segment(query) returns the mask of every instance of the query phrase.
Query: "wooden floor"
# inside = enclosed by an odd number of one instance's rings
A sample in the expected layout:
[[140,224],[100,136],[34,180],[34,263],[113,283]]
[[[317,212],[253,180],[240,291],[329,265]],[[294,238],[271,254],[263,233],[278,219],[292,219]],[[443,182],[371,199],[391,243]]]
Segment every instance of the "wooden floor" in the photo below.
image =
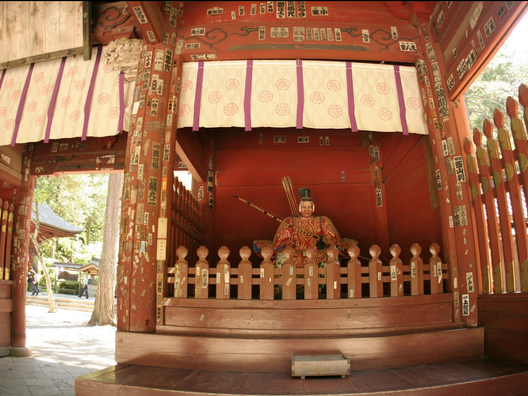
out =
[[498,362],[483,358],[462,362],[371,371],[354,371],[353,366],[349,377],[310,377],[305,379],[293,378],[289,373],[241,373],[160,368],[132,365],[118,365],[76,378],[75,382],[76,396],[125,394],[129,396],[150,395],[195,395],[353,395],[357,394],[381,396],[385,395],[472,396],[528,396],[528,368],[511,364]]

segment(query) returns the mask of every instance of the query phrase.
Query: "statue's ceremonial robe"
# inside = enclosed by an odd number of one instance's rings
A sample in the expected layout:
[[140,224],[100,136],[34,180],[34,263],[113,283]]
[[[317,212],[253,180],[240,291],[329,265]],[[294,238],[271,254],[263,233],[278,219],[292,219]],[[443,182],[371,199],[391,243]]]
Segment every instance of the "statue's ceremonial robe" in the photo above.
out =
[[[342,240],[337,230],[331,220],[325,216],[314,216],[310,217],[286,217],[277,230],[274,238],[272,247],[276,255],[276,264],[280,267],[285,259],[281,252],[290,244],[295,251],[293,259],[296,267],[303,267],[306,259],[305,252],[308,247],[313,246],[317,248],[316,260],[320,265],[327,263],[327,247],[334,245],[346,254],[346,251],[353,241],[349,240]],[[318,241],[322,241],[325,248],[318,247]]]

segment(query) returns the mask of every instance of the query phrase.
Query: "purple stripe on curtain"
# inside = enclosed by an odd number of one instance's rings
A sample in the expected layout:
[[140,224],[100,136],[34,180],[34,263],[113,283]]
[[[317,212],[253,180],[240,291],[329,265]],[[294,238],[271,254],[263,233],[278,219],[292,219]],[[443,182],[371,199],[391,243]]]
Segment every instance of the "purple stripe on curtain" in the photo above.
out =
[[192,131],[199,131],[200,108],[202,92],[203,79],[204,69],[204,63],[202,60],[198,65],[198,70],[196,86],[195,98]]
[[297,59],[296,63],[297,77],[297,87],[298,97],[297,116],[296,129],[303,129],[303,120],[304,98],[303,72],[302,65],[302,60]]
[[405,102],[404,99],[401,79],[400,72],[400,66],[395,64],[394,69],[396,86],[399,105],[400,111],[400,116],[402,128],[403,135],[408,135],[409,133],[406,118]]
[[245,124],[245,131],[252,131],[251,120],[251,96],[252,84],[253,64],[253,60],[248,60],[247,63],[246,73],[245,92],[244,104]]
[[31,80],[32,75],[34,67],[34,64],[31,64],[24,86],[19,103],[17,113],[15,120],[15,126],[11,144],[12,148],[15,146],[18,133],[20,125],[20,121],[27,94],[28,87]]
[[2,73],[2,76],[0,78],[0,90],[3,84],[4,79],[6,74],[7,69],[4,69]]
[[119,95],[120,111],[118,127],[118,131],[119,133],[123,131],[124,119],[124,112],[125,108],[124,97],[124,73],[120,71],[119,78]]
[[351,127],[352,132],[358,132],[357,122],[355,115],[355,109],[354,94],[352,74],[352,66],[351,62],[346,62],[346,71],[347,85],[348,107],[349,116]]
[[81,139],[82,141],[86,140],[88,131],[88,127],[90,111],[90,107],[94,89],[95,82],[97,77],[98,71],[99,66],[102,53],[102,46],[99,46],[90,83],[89,89],[84,108],[84,119],[83,130]]
[[59,88],[61,83],[67,57],[63,57],[61,63],[58,74],[56,80],[53,93],[50,102],[47,114],[47,124],[45,134],[44,143],[48,143],[51,131],[51,127],[53,118],[53,114],[55,106]]

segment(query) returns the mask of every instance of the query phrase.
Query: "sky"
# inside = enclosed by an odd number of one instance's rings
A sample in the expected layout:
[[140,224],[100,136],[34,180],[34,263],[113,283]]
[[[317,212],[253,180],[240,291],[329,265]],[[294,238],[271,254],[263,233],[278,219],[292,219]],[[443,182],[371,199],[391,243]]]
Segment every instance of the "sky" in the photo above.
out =
[[525,15],[521,21],[517,25],[512,32],[504,44],[507,45],[508,50],[514,52],[514,58],[518,61],[528,61],[528,46],[526,45],[526,41],[528,37],[528,15]]

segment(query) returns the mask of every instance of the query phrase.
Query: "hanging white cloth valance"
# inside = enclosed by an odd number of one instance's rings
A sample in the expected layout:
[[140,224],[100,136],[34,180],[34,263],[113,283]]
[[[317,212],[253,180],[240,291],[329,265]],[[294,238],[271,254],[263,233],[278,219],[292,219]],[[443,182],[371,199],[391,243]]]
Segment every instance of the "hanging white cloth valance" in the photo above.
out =
[[[247,130],[257,127],[339,129],[427,134],[422,101],[415,67],[341,62],[311,61],[264,61],[193,62],[184,64],[178,113],[178,127],[208,128],[243,127]],[[68,57],[0,71],[0,146],[54,139],[112,136],[123,130],[129,130],[133,89],[132,84],[124,80],[122,72],[112,70],[105,60],[106,47],[93,48],[92,60],[86,62],[80,57]]]
[[111,136],[129,128],[133,87],[125,81],[122,73],[112,70],[105,60],[106,47],[93,48],[91,61],[84,61],[82,57],[68,57],[0,71],[0,146],[13,145],[20,143],[47,141],[51,139],[98,137]]
[[415,67],[380,65],[346,62],[304,61],[232,61],[184,63],[183,68],[180,101],[178,108],[178,127],[193,127],[193,131],[199,128],[243,127],[247,130],[260,127],[288,128],[347,129],[369,131],[427,134],[422,101]]

